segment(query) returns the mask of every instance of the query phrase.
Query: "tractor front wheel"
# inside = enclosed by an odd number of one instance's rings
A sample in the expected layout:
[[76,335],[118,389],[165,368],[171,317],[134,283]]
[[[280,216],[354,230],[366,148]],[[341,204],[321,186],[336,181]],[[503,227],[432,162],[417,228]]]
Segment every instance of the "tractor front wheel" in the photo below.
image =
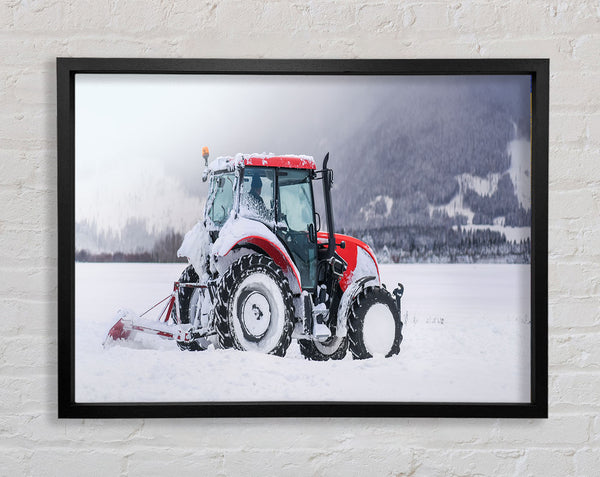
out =
[[298,340],[301,352],[304,357],[310,360],[319,361],[325,361],[330,359],[335,360],[340,360],[344,358],[347,352],[348,346],[348,340],[347,336],[343,337],[337,336],[332,336],[323,342],[308,340]]
[[254,254],[244,256],[232,264],[220,281],[217,292],[216,325],[219,342],[222,347],[284,356],[290,344],[293,327],[294,310],[292,293],[288,281],[280,267],[275,264],[273,260],[266,256]]
[[394,299],[388,291],[380,287],[368,287],[361,291],[353,301],[348,322],[349,347],[354,359],[366,359],[377,355],[381,356],[390,357],[399,353],[402,339],[402,323]]

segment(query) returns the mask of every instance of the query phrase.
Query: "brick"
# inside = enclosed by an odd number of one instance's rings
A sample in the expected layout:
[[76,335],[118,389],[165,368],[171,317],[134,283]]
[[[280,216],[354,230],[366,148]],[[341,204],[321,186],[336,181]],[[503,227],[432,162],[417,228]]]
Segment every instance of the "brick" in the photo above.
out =
[[416,452],[417,470],[416,475],[458,475],[462,476],[477,475],[512,476],[516,475],[516,469],[519,462],[523,457],[526,451],[522,449],[516,450],[495,450],[491,449],[483,450],[458,450],[450,449],[440,454],[440,450],[424,449]]
[[597,346],[600,341],[600,333],[594,333],[576,334],[570,333],[550,337],[549,366],[567,366],[573,368],[587,370],[596,370],[600,369],[600,347]]
[[317,448],[315,449],[283,449],[276,453],[268,451],[259,452],[244,449],[224,453],[223,468],[225,475],[238,475],[247,473],[249,469],[256,469],[256,473],[250,470],[250,475],[278,475],[282,470],[289,475],[317,475],[325,477],[343,475],[368,475],[374,473],[386,475],[408,475],[413,471],[415,466],[412,461],[412,452],[408,451],[402,451],[396,448],[376,448],[355,450],[351,449],[342,450]]
[[582,449],[577,450],[574,456],[575,470],[575,475],[587,475],[591,476],[597,474],[600,467],[600,449],[587,447]]
[[588,258],[600,255],[600,225],[596,226],[584,226],[585,220],[575,219],[561,219],[556,221],[554,226],[549,231],[549,256],[558,259],[561,257],[571,257],[580,260],[584,256]]
[[[306,31],[310,29],[311,23],[317,21],[313,9],[319,9],[320,5],[291,5],[286,2],[242,2],[234,1],[221,3],[213,10],[217,20],[211,22],[208,27],[216,28],[225,27],[230,30],[233,37],[255,36],[259,38],[269,38],[276,41],[281,40],[300,29]],[[286,25],[284,35],[281,28],[273,28],[273,25]],[[338,4],[332,4],[330,8],[335,9]]]
[[574,219],[589,218],[597,216],[600,206],[600,198],[596,197],[595,191],[590,188],[582,188],[578,190],[549,193],[549,215],[551,220],[556,218],[561,219]]
[[586,2],[564,2],[560,0],[555,0],[551,2],[543,2],[545,12],[541,15],[535,15],[537,26],[536,32],[548,35],[566,33],[592,33],[597,31],[598,19],[598,14],[597,10],[593,4]]
[[[153,446],[152,438],[140,438],[140,432],[144,425],[144,421],[140,419],[116,420],[106,420],[99,419],[86,421],[83,425],[79,420],[66,420],[63,438],[73,446],[88,447],[91,442],[97,445],[111,446],[115,445],[120,446],[126,444],[128,445]],[[156,458],[156,452],[151,451]],[[164,458],[160,454],[159,458]]]
[[419,31],[435,31],[446,30],[452,28],[450,17],[450,13],[454,13],[454,9],[448,4],[444,2],[433,2],[429,3],[417,3],[410,6],[415,18],[414,27]]
[[23,188],[15,192],[6,193],[0,189],[0,200],[3,204],[3,208],[1,218],[6,228],[14,228],[14,226],[40,226],[45,216],[43,209],[52,205],[56,204],[56,192],[51,189],[42,189],[40,190]]
[[110,16],[110,26],[113,31],[119,32],[138,33],[154,31],[162,27],[162,23],[165,19],[165,12],[163,4],[155,2],[146,2],[142,0],[133,0],[126,2],[120,2],[116,4]]
[[572,148],[560,147],[552,150],[550,154],[549,170],[550,176],[550,181],[554,191],[562,187],[564,183],[574,188],[580,188],[586,184],[600,182],[600,161],[597,161],[600,151],[596,149],[588,147],[580,148]]
[[[197,30],[205,28],[216,27],[217,10],[220,3],[213,1],[203,1],[201,2],[179,2],[165,5],[164,14],[164,20],[161,26],[171,31],[189,31],[190,29]],[[286,17],[281,17],[277,19],[281,22],[288,23]],[[269,10],[275,10],[275,7]]]
[[595,414],[594,412],[593,420],[591,428],[591,435],[592,437],[589,444],[596,445],[600,443],[600,417],[597,416],[597,411]]
[[584,443],[589,439],[589,430],[590,418],[586,416],[558,416],[553,414],[548,420],[520,421],[500,420],[497,427],[493,430],[493,442],[497,447],[522,448],[551,445],[567,447]]
[[29,268],[26,270],[18,268],[7,268],[0,266],[0,289],[4,295],[12,298],[35,299],[48,299],[51,294],[55,293],[57,280],[55,267],[45,269],[38,266],[35,268]]
[[310,9],[312,24],[318,31],[329,32],[334,32],[338,33],[350,30],[356,24],[356,10],[354,5],[349,2],[336,1],[334,2],[314,2],[310,4]]
[[553,404],[567,405],[571,408],[581,407],[592,408],[598,408],[600,405],[600,394],[597,392],[600,387],[600,374],[594,373],[571,373],[565,374],[556,374],[551,377],[549,389]]
[[600,48],[600,34],[593,34],[589,35],[578,36],[573,42],[573,56],[581,65],[584,68],[592,67],[598,68],[598,51]]
[[581,71],[579,67],[574,65],[570,69],[562,71],[555,71],[551,62],[551,102],[553,106],[558,106],[569,105],[587,109],[600,105],[600,71]]
[[[152,475],[228,475],[222,473],[223,467],[224,452],[215,450],[209,451],[201,449],[182,448],[172,448],[166,453],[162,447],[154,449],[139,449],[127,457],[127,475],[133,477],[137,476],[144,477]],[[243,473],[252,476],[253,468],[249,465]]]
[[[600,114],[591,114],[587,116],[587,129],[586,134],[588,139],[588,143],[594,145],[600,145]],[[600,96],[600,88],[598,92]],[[600,74],[599,77],[600,80]]]
[[575,468],[573,456],[574,452],[570,450],[534,449],[529,449],[524,458],[515,475],[574,475]]
[[[262,437],[254,442],[252,448],[268,450],[272,448],[315,448],[314,436],[318,434],[320,442],[328,442],[330,446],[342,449],[372,449],[372,436],[376,429],[378,446],[386,447],[394,447],[400,442],[409,441],[414,445],[426,447],[443,448],[450,439],[456,447],[469,447],[488,444],[494,440],[491,430],[497,425],[488,420],[466,419],[431,420],[383,419],[370,419],[367,425],[361,421],[349,419],[339,419],[328,421],[324,427],[322,419],[272,419],[267,420],[239,419],[235,420],[203,420],[203,433],[189,436],[187,445],[197,448],[227,448],[231,442],[250,442],[256,434]],[[151,439],[155,445],[165,445],[178,440],[180,431],[178,426],[160,421],[147,421],[140,433],[140,439]],[[275,427],[278,431],[272,432]]]
[[62,20],[62,27],[66,30],[75,31],[84,30],[101,31],[111,29],[113,16],[118,13],[123,6],[121,2],[115,3],[90,0],[79,0],[74,2],[66,2],[65,8],[66,12]]
[[403,13],[398,4],[366,4],[359,7],[357,13],[357,22],[359,27],[364,30],[377,33],[395,31],[403,28]]
[[587,296],[579,298],[570,297],[561,299],[554,298],[549,304],[549,324],[551,328],[561,327],[566,328],[588,327],[600,325],[600,304],[597,299]]
[[34,451],[30,449],[14,448],[6,448],[0,447],[0,476],[5,477],[31,476],[30,461]]
[[[534,35],[544,30],[543,21],[548,15],[548,9],[545,2],[529,2],[519,4],[515,2],[508,2],[500,5],[495,11],[496,15],[492,16],[503,30],[507,33],[509,37],[520,36],[525,44],[530,39],[536,40],[540,36],[539,40],[544,40],[543,35]],[[536,18],[538,21],[532,23],[531,18]],[[482,20],[485,22],[490,20]]]
[[[15,149],[24,146],[33,145],[31,146],[55,144],[54,132],[56,129],[56,120],[52,116],[48,116],[30,107],[23,106],[11,113],[0,114],[0,138],[5,148]],[[51,131],[53,136],[49,141],[47,133]]]
[[40,381],[45,380],[37,376],[23,378],[12,376],[4,376],[0,375],[0,409],[3,414],[7,415],[11,415],[23,413],[39,412],[47,406],[47,402],[44,390],[40,386]]
[[49,68],[36,71],[26,70],[15,76],[15,83],[12,91],[16,100],[20,103],[24,104],[45,105],[52,105],[54,108],[56,104],[56,73],[54,68]]
[[485,30],[489,36],[495,36],[504,31],[506,27],[502,23],[498,21],[500,8],[496,3],[468,2],[470,3],[458,4],[452,17],[453,22],[460,33],[472,33],[478,30]]
[[[39,35],[26,35],[24,36],[11,34],[3,37],[0,43],[0,55],[3,59],[2,63],[4,67],[19,67],[12,72],[22,71],[34,65],[36,69],[39,68],[42,59],[48,67],[53,67],[55,57],[66,55],[66,47],[68,40],[65,38],[55,38]],[[18,104],[11,103],[14,109],[18,109]]]
[[46,336],[54,333],[56,329],[56,313],[57,305],[56,301],[48,300],[42,300],[16,299],[9,296],[0,300],[0,316],[10,317],[4,320],[2,330],[9,336],[20,334],[34,335],[39,336]]
[[88,476],[99,477],[107,475],[120,475],[125,465],[124,450],[119,449],[112,452],[103,450],[87,449],[75,449],[68,447],[59,447],[51,449],[42,449],[36,450],[31,458],[31,469],[32,475],[38,475],[62,477],[87,475]]
[[16,30],[34,31],[53,31],[60,30],[64,17],[67,12],[64,2],[60,2],[49,0],[41,0],[34,2],[17,2],[13,8],[13,20],[14,24],[13,28]]
[[0,23],[4,28],[10,29],[13,25],[13,13],[14,3],[9,2],[5,1],[0,4]]
[[581,234],[581,239],[583,243],[583,255],[590,257],[594,257],[600,255],[600,226],[596,226],[587,230],[583,230]]
[[13,413],[4,413],[0,414],[0,441],[3,445],[0,449],[5,446],[32,448],[43,439],[59,440],[59,437],[54,433],[57,431],[62,432],[61,426],[56,426],[52,429],[40,424],[48,417],[44,413],[39,411],[30,413],[23,412]]
[[549,255],[558,257],[582,255],[583,250],[583,232],[579,230],[574,230],[563,227],[554,227],[549,230],[549,245]]
[[[44,374],[54,369],[57,360],[56,337],[51,335],[42,337],[26,335],[18,336],[4,338],[0,344],[0,375],[9,375]],[[35,348],[36,352],[31,351]]]
[[600,291],[600,276],[597,274],[600,269],[600,264],[588,263],[550,263],[548,268],[549,294],[564,297],[583,297],[593,295],[597,295]]
[[[37,266],[55,266],[57,245],[56,240],[56,232],[45,227],[34,225],[30,227],[24,227],[23,225],[13,224],[12,226],[4,225],[0,240],[0,270],[4,267],[21,268],[19,267],[30,266],[33,262]],[[0,284],[4,283],[10,285],[12,281],[10,275],[11,272],[7,271],[4,278],[0,277]]]
[[584,114],[578,113],[580,114],[554,114],[550,116],[549,133],[550,141],[563,144],[568,143],[582,142],[586,139],[587,129],[586,118]]
[[[0,149],[0,192],[3,186],[10,186],[15,193],[19,193],[23,188],[32,189],[43,191],[48,190],[56,190],[57,179],[56,156],[56,152],[48,150],[31,151],[4,149]],[[0,219],[4,217],[4,209],[0,213]],[[49,204],[50,208],[54,204]]]

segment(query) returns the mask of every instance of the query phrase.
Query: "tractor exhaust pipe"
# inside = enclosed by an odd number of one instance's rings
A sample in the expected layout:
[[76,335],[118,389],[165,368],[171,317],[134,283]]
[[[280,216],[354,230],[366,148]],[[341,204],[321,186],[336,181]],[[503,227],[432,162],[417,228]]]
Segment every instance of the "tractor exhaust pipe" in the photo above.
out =
[[326,213],[326,217],[328,232],[328,254],[327,258],[331,259],[334,255],[336,248],[334,223],[331,193],[331,189],[333,182],[333,171],[327,168],[329,157],[329,151],[325,156],[323,163],[322,173],[323,175],[323,190]]

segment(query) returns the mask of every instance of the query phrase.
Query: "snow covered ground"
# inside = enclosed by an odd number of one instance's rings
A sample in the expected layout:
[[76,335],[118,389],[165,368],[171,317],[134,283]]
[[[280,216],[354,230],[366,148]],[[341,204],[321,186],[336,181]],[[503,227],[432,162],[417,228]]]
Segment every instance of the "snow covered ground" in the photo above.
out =
[[349,354],[343,361],[311,362],[303,359],[294,340],[285,358],[227,350],[210,350],[203,352],[182,352],[171,342],[152,337],[144,338],[151,349],[116,346],[104,349],[101,344],[117,310],[122,307],[141,312],[168,294],[185,264],[110,264],[76,263],[76,324],[75,381],[77,402],[135,402],[288,401],[491,402],[530,402],[530,356],[529,265],[473,265],[467,264],[381,265],[382,280],[391,288],[399,280],[406,286],[402,312],[404,337],[399,356],[354,362]]

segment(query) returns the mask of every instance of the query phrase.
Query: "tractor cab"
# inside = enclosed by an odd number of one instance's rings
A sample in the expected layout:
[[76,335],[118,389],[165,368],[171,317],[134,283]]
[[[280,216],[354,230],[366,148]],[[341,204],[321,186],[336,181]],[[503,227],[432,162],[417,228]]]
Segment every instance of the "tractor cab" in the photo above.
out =
[[318,221],[315,211],[312,181],[315,175],[315,164],[312,158],[300,156],[238,156],[234,158],[219,158],[216,162],[216,167],[210,177],[210,191],[206,206],[205,216],[214,239],[229,217],[240,217],[261,223],[273,233],[284,247],[298,270],[302,289],[314,291],[317,284],[317,227]]

